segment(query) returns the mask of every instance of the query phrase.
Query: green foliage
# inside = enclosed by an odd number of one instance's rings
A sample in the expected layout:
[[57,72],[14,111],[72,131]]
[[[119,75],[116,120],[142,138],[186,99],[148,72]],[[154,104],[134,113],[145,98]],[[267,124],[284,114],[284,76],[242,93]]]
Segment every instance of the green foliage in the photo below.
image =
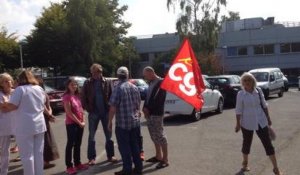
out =
[[192,40],[192,44],[194,49],[196,53],[201,51],[207,54],[213,53],[216,46],[217,46],[218,34],[219,24],[218,26],[219,14],[222,6],[226,6],[227,0],[218,0],[214,1],[206,0],[167,0],[167,5],[169,9],[171,6],[175,7],[178,2],[180,7],[181,15],[178,19],[176,25],[177,30],[182,37],[189,36]]
[[173,49],[168,52],[160,55],[153,61],[152,66],[156,71],[156,72],[159,76],[164,77],[166,74],[168,69],[172,63],[172,62],[176,55],[177,51],[177,49]]
[[6,28],[2,27],[0,30],[0,71],[2,72],[6,70],[4,69],[11,69],[15,68],[19,66],[19,49],[17,41],[17,37],[16,37],[15,33],[10,34],[8,33]]
[[117,65],[126,61],[130,55],[134,61],[137,57],[132,45],[132,40],[124,37],[130,24],[122,20],[123,13],[127,10],[127,6],[119,6],[118,0],[66,0],[60,4],[58,3],[51,4],[49,8],[45,9],[41,17],[35,22],[35,28],[30,36],[27,37],[27,43],[26,52],[28,56],[28,60],[31,60],[30,66],[53,67],[55,71],[60,74],[69,74],[88,75],[90,65],[96,62],[101,64],[104,69],[104,75],[108,76],[112,75]]

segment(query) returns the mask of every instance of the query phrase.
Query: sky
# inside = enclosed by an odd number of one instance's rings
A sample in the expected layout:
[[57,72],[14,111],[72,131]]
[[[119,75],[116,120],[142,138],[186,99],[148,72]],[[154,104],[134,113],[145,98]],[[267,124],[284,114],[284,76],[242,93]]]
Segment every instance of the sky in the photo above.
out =
[[[166,4],[166,0],[119,0],[121,5],[128,5],[128,11],[125,12],[124,19],[132,24],[132,26],[128,31],[128,36],[136,36],[176,32],[175,25],[179,10],[178,8],[168,11]],[[31,33],[30,32],[34,27],[33,25],[35,21],[41,14],[43,7],[48,7],[51,2],[60,2],[63,0],[0,0],[0,26],[6,27],[10,33],[16,32],[20,40]],[[299,13],[300,1],[298,0],[227,0],[228,4],[224,11],[235,11],[240,13],[241,18],[261,17],[265,18],[270,17],[275,17],[275,22],[280,21],[293,21],[300,22],[300,17]]]

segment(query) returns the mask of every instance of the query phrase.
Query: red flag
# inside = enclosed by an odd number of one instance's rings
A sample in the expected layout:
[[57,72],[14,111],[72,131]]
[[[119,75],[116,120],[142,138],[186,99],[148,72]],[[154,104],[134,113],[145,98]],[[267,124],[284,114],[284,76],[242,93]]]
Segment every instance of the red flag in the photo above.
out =
[[168,72],[161,85],[161,89],[162,88],[176,95],[184,100],[193,106],[197,109],[201,109],[204,102],[201,93],[205,90],[205,86],[203,80],[201,71],[198,63],[188,39],[184,39],[183,43]]

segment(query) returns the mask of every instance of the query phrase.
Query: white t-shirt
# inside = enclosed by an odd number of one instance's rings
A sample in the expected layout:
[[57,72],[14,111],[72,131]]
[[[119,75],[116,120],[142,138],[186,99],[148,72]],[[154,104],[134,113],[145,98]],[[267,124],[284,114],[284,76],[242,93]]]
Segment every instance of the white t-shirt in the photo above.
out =
[[16,130],[16,135],[19,136],[24,136],[33,135],[45,132],[46,131],[46,127],[43,113],[44,111],[44,106],[46,99],[45,93],[44,91],[40,86],[36,85],[24,85],[16,88],[14,92],[13,92],[9,101],[11,103],[17,106],[16,123],[15,122]]
[[[15,130],[14,123],[15,119],[16,111],[13,111],[5,113],[0,110],[0,136],[8,136],[13,135],[15,134]],[[6,96],[3,92],[0,92],[0,101],[2,104],[3,100],[3,97]]]
[[[236,113],[237,115],[241,115],[241,126],[246,129],[249,130],[258,130],[258,125],[262,128],[266,127],[268,124],[266,116],[264,112],[260,103],[260,102],[262,102],[263,107],[266,108],[267,104],[264,98],[263,94],[261,90],[258,91],[255,88],[252,93],[250,93],[244,90],[239,91],[237,95],[236,108]],[[260,91],[261,97],[261,101],[260,100],[259,91]]]

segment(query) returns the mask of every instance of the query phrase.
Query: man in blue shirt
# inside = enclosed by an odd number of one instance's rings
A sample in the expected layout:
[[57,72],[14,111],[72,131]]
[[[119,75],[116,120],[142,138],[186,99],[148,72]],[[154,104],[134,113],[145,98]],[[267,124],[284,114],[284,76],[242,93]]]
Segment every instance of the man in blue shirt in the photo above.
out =
[[96,145],[95,136],[99,122],[101,121],[103,127],[103,131],[106,139],[106,145],[105,145],[107,156],[108,161],[115,163],[118,160],[114,156],[114,144],[111,138],[112,134],[108,129],[108,113],[109,107],[108,103],[111,93],[111,82],[102,76],[102,66],[98,64],[93,64],[90,69],[92,77],[87,80],[84,84],[82,91],[82,103],[83,107],[87,110],[89,114],[88,118],[89,124],[88,150],[89,165],[95,165],[96,152],[95,143]]
[[115,119],[116,126],[115,131],[119,149],[122,158],[123,164],[123,168],[120,172],[115,172],[115,175],[132,175],[132,160],[135,166],[134,170],[133,170],[135,174],[142,174],[142,161],[140,157],[140,148],[139,144],[140,134],[140,119],[141,115],[140,108],[141,99],[139,91],[137,87],[128,81],[128,76],[129,72],[126,67],[120,67],[117,71],[117,75],[120,82],[118,84],[113,90],[109,103],[110,105],[109,118],[109,122],[108,126],[110,131],[112,130],[112,120],[116,114],[116,121]]

